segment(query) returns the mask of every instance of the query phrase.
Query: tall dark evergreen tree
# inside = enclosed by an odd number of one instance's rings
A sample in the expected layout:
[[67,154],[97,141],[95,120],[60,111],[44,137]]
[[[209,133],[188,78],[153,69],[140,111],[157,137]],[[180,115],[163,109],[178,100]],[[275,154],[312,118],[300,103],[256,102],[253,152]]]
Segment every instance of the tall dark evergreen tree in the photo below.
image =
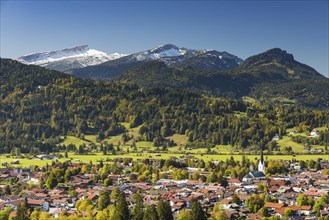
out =
[[139,191],[133,196],[133,197],[135,201],[135,206],[134,206],[132,214],[133,214],[132,219],[135,220],[141,220],[143,219],[144,211],[143,199]]
[[149,205],[151,206],[147,206],[145,209],[143,216],[143,220],[159,220],[158,214],[156,209],[154,205]]
[[15,220],[27,220],[31,219],[29,217],[30,211],[28,207],[28,205],[27,198],[25,198],[24,202],[18,206],[16,213],[16,215]]
[[165,201],[161,199],[158,204],[157,210],[159,218],[159,220],[173,220],[173,216],[172,214],[171,207],[168,201]]
[[119,192],[116,203],[115,210],[115,219],[118,220],[130,220],[131,218],[127,202],[126,201],[125,196],[123,192]]
[[102,210],[106,208],[109,204],[110,206],[110,194],[108,190],[103,190],[99,192],[98,206],[98,210]]
[[11,190],[9,185],[6,185],[5,188],[5,194],[7,195],[11,195]]
[[197,201],[193,201],[191,205],[192,217],[192,219],[190,220],[207,220],[207,218],[206,214],[203,209],[201,203]]
[[46,187],[49,189],[53,189],[56,185],[57,187],[58,181],[53,173],[54,172],[51,172],[46,181]]

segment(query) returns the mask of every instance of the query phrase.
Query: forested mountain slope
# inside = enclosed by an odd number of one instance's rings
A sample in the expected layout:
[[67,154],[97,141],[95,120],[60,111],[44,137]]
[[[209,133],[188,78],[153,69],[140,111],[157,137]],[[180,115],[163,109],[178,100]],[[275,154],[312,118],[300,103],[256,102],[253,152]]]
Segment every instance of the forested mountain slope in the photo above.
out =
[[111,135],[124,134],[126,128],[118,122],[129,122],[132,127],[140,126],[140,132],[142,140],[153,141],[155,146],[163,145],[168,141],[166,137],[172,134],[185,134],[188,138],[188,145],[194,147],[211,147],[217,144],[230,144],[237,147],[246,148],[264,145],[271,140],[273,136],[285,134],[286,128],[298,127],[307,130],[317,127],[329,125],[329,111],[304,109],[297,106],[261,105],[257,102],[248,104],[236,99],[216,98],[180,89],[172,90],[158,88],[150,89],[140,89],[136,85],[116,82],[110,83],[78,78],[36,66],[28,66],[9,59],[1,59],[0,84],[0,148],[2,152],[8,152],[14,147],[20,148],[22,152],[29,152],[36,148],[42,151],[58,151],[59,136],[70,135],[81,136],[87,134],[96,134],[99,141]]
[[218,97],[239,98],[246,96],[251,96],[265,103],[279,102],[282,100],[308,107],[317,108],[329,108],[329,80],[310,67],[295,60],[292,55],[278,48],[275,48],[247,59],[237,68],[228,70],[217,71],[193,68],[189,67],[179,68],[170,67],[163,62],[155,61],[144,63],[130,69],[120,75],[118,79],[123,82],[134,83],[144,88],[156,87],[173,88],[171,89],[182,88]]

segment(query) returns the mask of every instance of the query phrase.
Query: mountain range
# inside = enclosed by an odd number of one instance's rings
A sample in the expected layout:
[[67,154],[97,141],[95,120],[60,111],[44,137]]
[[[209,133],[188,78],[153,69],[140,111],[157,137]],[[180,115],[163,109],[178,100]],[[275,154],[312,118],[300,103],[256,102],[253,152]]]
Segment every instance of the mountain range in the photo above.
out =
[[293,78],[298,79],[305,78],[322,77],[317,71],[306,65],[295,61],[293,55],[289,54],[285,51],[278,48],[271,49],[265,52],[248,58],[244,61],[240,58],[227,52],[222,52],[207,49],[203,50],[198,50],[181,47],[171,44],[166,44],[147,50],[128,55],[118,53],[108,54],[104,52],[92,49],[85,45],[54,51],[36,53],[19,57],[17,60],[25,64],[33,64],[71,74],[81,77],[109,81],[120,78],[128,71],[132,69],[140,70],[139,66],[152,61],[162,62],[169,68],[186,71],[192,69],[206,71],[214,71],[237,70],[240,72],[273,72],[278,73],[285,78]]
[[107,80],[111,80],[116,78],[122,73],[128,70],[129,68],[137,66],[143,63],[155,60],[164,62],[168,66],[177,68],[186,67],[214,70],[220,70],[233,69],[239,66],[242,61],[243,60],[227,52],[221,52],[214,50],[199,50],[183,48],[178,47],[172,44],[158,46],[158,47],[129,55],[116,53],[108,55],[104,52],[92,49],[89,49],[87,45],[79,46],[55,51],[36,53],[17,58],[18,61],[27,64],[32,64],[88,78]]
[[155,48],[128,55],[116,53],[111,55],[82,46],[57,51],[38,53],[21,57],[17,60],[26,64],[34,64],[68,73],[79,77],[105,81],[118,81],[131,84],[136,84],[142,88],[154,88],[161,87],[171,89],[185,89],[199,93],[219,97],[240,98],[244,96],[250,96],[265,102],[271,101],[289,103],[298,103],[307,107],[325,108],[329,95],[325,88],[329,88],[329,80],[312,68],[295,60],[293,55],[279,48],[274,48],[259,54],[250,57],[244,60],[227,52],[221,52],[214,50],[198,50],[179,47],[172,44],[167,44]]

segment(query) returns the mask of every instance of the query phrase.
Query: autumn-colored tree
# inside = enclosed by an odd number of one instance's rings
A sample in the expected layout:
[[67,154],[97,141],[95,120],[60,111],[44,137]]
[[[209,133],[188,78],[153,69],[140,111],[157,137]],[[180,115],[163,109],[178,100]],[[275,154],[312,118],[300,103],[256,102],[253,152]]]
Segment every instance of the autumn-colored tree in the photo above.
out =
[[248,197],[246,201],[247,206],[250,210],[251,212],[255,213],[260,209],[262,208],[264,204],[264,200],[262,199],[260,195],[254,194],[253,195]]
[[180,210],[178,214],[176,215],[176,219],[179,220],[191,220],[192,218],[192,212],[191,210],[183,209],[184,210]]

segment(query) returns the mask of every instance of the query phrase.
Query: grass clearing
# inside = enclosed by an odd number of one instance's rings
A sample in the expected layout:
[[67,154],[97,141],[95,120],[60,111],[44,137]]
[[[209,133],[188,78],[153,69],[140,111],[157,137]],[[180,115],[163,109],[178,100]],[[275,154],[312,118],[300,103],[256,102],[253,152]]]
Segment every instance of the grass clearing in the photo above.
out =
[[324,132],[329,129],[325,127],[317,127],[316,129],[321,132]]
[[291,147],[294,152],[304,152],[304,147],[303,145],[292,141],[290,137],[286,136],[283,137],[283,138],[277,141],[277,142],[280,147]]
[[97,136],[95,135],[85,135],[85,139],[88,140],[88,141],[96,144],[98,142],[96,140]]
[[[101,153],[96,153],[93,155],[77,155],[71,152],[69,154],[69,158],[62,158],[57,161],[63,162],[69,159],[76,163],[89,163],[91,160],[93,163],[97,163],[102,159],[104,160],[118,158],[133,158],[133,160],[150,158],[161,159],[168,159],[172,157],[183,157],[185,154],[169,153],[160,153],[160,155],[155,153],[145,153],[139,154],[133,153],[121,155],[104,155]],[[315,159],[321,158],[325,160],[329,160],[329,155],[298,155],[294,156],[290,155],[264,155],[265,160],[290,160],[294,159],[299,160],[308,160],[312,159],[317,160]],[[238,155],[224,154],[222,155],[192,155],[196,158],[202,159],[205,161],[217,161],[222,160],[224,161],[232,156],[237,161],[241,161],[243,154]],[[27,159],[18,159],[21,164],[10,165],[16,167],[29,167],[33,165],[36,165],[40,167],[47,164],[51,165],[52,160]],[[9,163],[17,159],[11,158],[5,158],[1,154],[0,160],[1,164],[5,162]],[[259,155],[244,155],[251,160],[259,160]]]
[[154,147],[153,148],[153,144],[152,142],[144,141],[138,141],[140,142],[136,142],[136,146],[138,150],[147,149],[153,149]]
[[129,135],[135,137],[133,138],[138,138],[140,136],[139,132],[142,125],[139,126],[134,128],[130,128],[128,131]]
[[232,147],[229,145],[216,145],[215,148],[212,149],[214,150],[218,153],[228,153],[232,151]]
[[176,134],[175,134],[171,136],[166,137],[168,138],[166,139],[170,139],[174,141],[177,145],[178,146],[185,146],[187,144],[188,138],[186,135]]
[[[66,145],[66,146],[70,144],[72,144],[76,146],[79,146],[83,144],[88,144],[89,142],[85,140],[83,140],[79,138],[72,136],[66,136],[66,138],[63,142],[59,143],[62,145]],[[62,137],[63,139],[65,138],[63,137]]]
[[119,124],[123,126],[128,130],[130,129],[130,123],[126,122],[120,122]]
[[[283,136],[281,140],[277,141],[277,142],[280,147],[285,147],[283,146],[290,147],[288,146],[292,147],[292,150],[297,153],[305,152],[303,144],[297,143],[291,140],[291,137],[298,136],[306,137],[308,138],[312,138],[304,132],[300,133],[293,134],[289,134],[292,131],[296,129],[291,128],[289,129],[287,129],[286,132],[288,135],[289,136]],[[316,145],[311,145],[312,148],[318,149],[322,149],[326,148],[324,146]],[[324,127],[317,127],[319,128],[315,128],[321,132],[327,131],[325,130],[328,128]]]
[[122,134],[120,134],[115,136],[111,136],[107,138],[106,138],[101,142],[105,143],[106,142],[110,144],[111,142],[113,145],[117,145],[119,143],[117,142],[122,142]]
[[234,114],[234,116],[239,117],[246,117],[246,113],[245,112],[241,112],[235,111]]
[[254,98],[247,96],[243,96],[242,99],[243,102],[248,103],[257,103],[257,102]]

